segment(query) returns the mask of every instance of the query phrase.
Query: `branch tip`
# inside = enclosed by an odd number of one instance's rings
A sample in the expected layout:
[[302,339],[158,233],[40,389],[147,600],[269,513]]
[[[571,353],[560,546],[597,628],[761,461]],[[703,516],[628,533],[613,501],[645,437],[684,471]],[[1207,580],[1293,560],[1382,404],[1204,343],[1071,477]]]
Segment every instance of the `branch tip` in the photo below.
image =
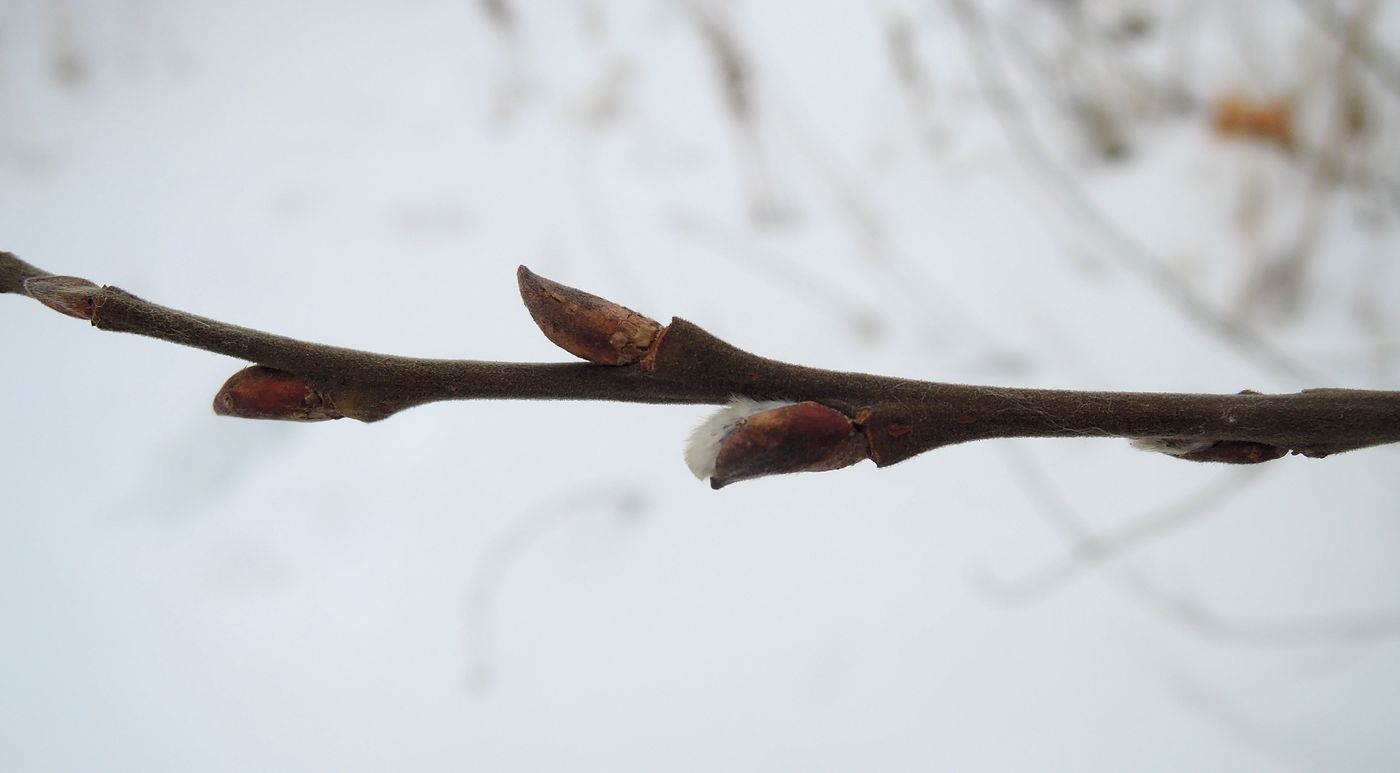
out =
[[100,302],[101,288],[89,280],[77,277],[65,276],[38,276],[28,278],[23,281],[24,291],[32,297],[51,309],[72,317],[92,321]]

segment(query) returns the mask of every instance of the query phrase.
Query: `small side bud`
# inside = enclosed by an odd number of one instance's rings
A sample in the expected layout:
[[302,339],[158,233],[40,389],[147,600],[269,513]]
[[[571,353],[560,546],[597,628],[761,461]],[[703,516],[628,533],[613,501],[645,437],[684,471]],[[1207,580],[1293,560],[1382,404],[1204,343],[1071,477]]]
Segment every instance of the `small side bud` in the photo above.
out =
[[1141,438],[1130,441],[1135,448],[1161,453],[1189,461],[1240,464],[1251,464],[1265,462],[1280,458],[1288,453],[1288,449],[1253,441],[1222,440],[1218,441],[1182,438]]
[[29,278],[24,281],[25,292],[49,308],[69,316],[90,321],[94,318],[101,288],[89,280],[77,277],[65,276],[42,276]]
[[606,365],[628,365],[637,362],[646,352],[662,328],[659,323],[619,304],[538,276],[522,265],[516,273],[523,302],[536,323],[548,339],[570,353],[590,362]]
[[868,441],[848,417],[832,408],[810,401],[798,403],[767,403],[737,398],[694,432],[687,453],[687,462],[698,477],[710,477],[712,487],[718,489],[735,482],[771,475],[795,472],[832,470],[849,466],[869,457]]
[[1254,464],[1275,460],[1288,454],[1288,449],[1269,444],[1247,441],[1222,440],[1213,444],[1208,448],[1182,455],[1178,457],[1191,461],[1236,464]]
[[342,418],[331,399],[314,388],[304,376],[256,364],[237,372],[227,380],[215,397],[212,408],[216,414],[244,418],[311,422]]

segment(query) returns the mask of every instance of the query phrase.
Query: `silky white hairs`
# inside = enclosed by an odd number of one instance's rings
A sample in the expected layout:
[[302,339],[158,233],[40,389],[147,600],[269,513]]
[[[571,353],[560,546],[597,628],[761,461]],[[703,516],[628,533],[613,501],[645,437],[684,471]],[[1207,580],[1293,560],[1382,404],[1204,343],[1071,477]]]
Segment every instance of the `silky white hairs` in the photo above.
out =
[[1134,448],[1145,451],[1161,453],[1173,456],[1182,456],[1209,448],[1215,444],[1215,440],[1203,440],[1187,438],[1136,438],[1129,442]]
[[717,454],[724,439],[746,418],[756,413],[795,404],[789,401],[757,401],[746,397],[732,396],[727,404],[700,424],[691,434],[685,447],[685,460],[692,473],[699,479],[706,479],[714,474]]

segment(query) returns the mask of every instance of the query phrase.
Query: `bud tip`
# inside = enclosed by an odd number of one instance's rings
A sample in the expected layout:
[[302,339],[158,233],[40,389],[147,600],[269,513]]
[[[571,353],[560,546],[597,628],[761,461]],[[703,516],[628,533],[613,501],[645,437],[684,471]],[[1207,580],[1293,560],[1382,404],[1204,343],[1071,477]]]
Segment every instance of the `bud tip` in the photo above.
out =
[[619,304],[565,285],[543,278],[522,265],[517,268],[517,278],[522,300],[537,325],[548,339],[572,354],[593,363],[607,365],[630,365],[641,359],[662,329],[659,323]]
[[49,275],[24,279],[24,289],[28,294],[48,307],[68,316],[91,321],[95,316],[100,288],[94,282],[78,277]]

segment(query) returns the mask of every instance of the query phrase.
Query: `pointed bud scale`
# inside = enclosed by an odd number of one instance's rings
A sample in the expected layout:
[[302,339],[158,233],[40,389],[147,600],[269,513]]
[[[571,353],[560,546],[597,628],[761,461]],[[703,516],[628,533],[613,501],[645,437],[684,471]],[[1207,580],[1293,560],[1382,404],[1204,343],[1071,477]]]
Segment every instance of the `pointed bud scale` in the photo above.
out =
[[808,401],[760,410],[736,421],[730,431],[719,440],[711,478],[711,487],[718,489],[734,482],[765,476],[794,472],[835,470],[854,464],[869,457],[868,441],[847,416],[831,408],[815,402]]
[[244,418],[311,422],[342,418],[333,403],[310,385],[304,377],[288,372],[255,364],[238,372],[227,380],[214,399],[213,409],[216,414]]
[[29,278],[24,281],[24,288],[28,294],[48,307],[69,316],[90,321],[94,316],[101,288],[91,281],[77,277],[63,276],[42,276]]
[[606,365],[627,365],[637,362],[652,344],[661,328],[659,323],[611,301],[543,278],[520,266],[517,275],[522,300],[536,323],[548,339],[570,353],[590,362]]

